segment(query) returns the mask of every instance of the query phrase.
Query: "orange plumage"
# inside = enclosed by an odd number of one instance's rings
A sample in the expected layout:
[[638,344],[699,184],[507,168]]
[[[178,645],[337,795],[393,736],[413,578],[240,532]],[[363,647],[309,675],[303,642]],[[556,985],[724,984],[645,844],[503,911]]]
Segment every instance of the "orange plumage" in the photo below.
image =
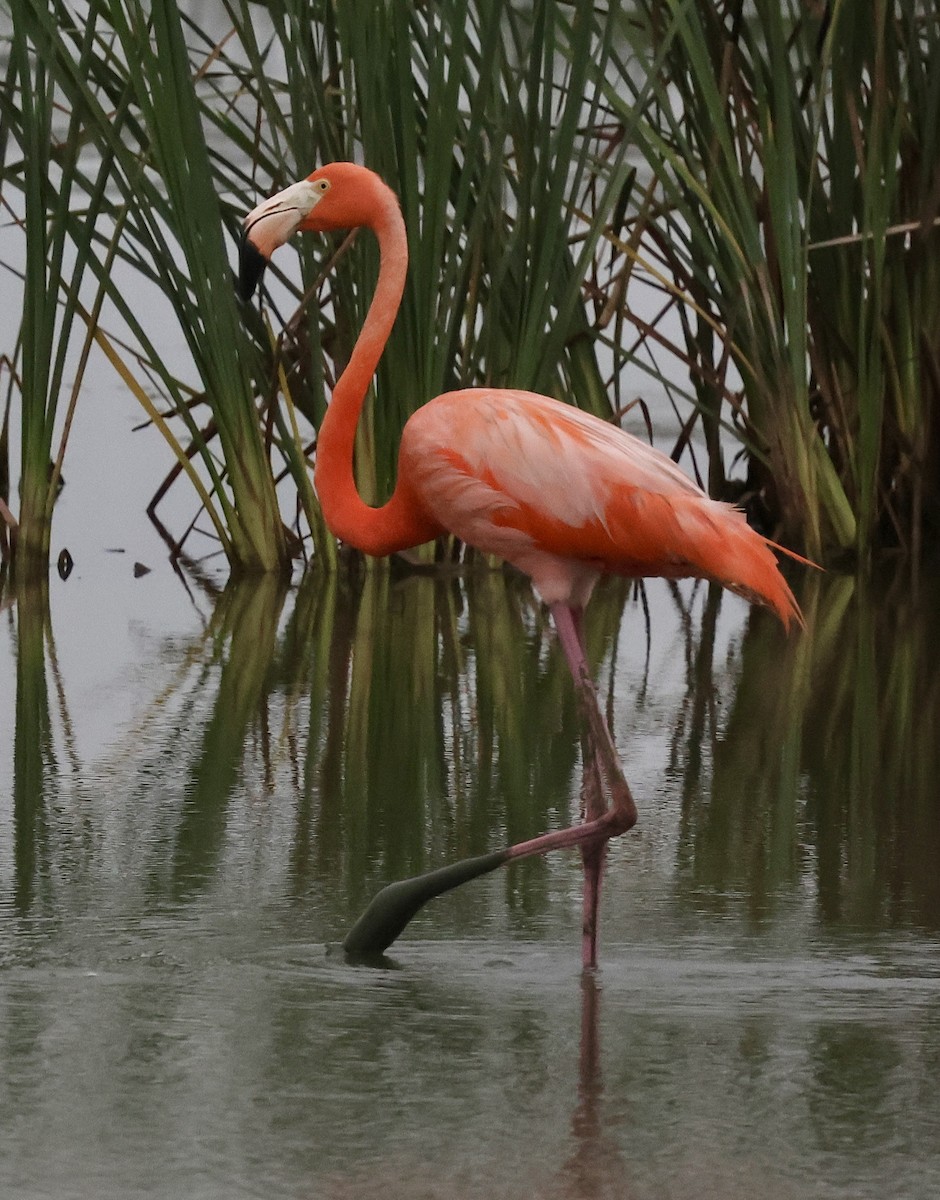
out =
[[777,566],[770,544],[747,525],[743,512],[709,498],[667,456],[616,427],[547,397],[511,389],[469,389],[440,396],[420,409],[405,426],[399,458],[399,479],[407,479],[412,501],[442,528],[481,550],[501,556],[529,575],[545,602],[585,605],[593,583],[604,573],[634,577],[707,578],[772,608],[786,625],[800,620],[799,609]]

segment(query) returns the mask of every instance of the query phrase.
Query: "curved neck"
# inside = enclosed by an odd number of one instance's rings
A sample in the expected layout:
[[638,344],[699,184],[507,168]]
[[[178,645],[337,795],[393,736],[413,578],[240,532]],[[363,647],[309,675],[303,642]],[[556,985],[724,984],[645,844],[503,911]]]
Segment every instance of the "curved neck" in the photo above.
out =
[[338,379],[318,435],[314,480],[326,524],[338,538],[372,555],[383,555],[424,542],[438,532],[406,494],[406,485],[399,479],[392,497],[385,505],[375,509],[364,503],[357,491],[354,473],[354,451],[356,431],[364,400],[395,320],[403,294],[408,264],[407,235],[396,196],[384,185],[379,185],[370,226],[380,242],[380,267],[376,289],[363,326],[346,367]]

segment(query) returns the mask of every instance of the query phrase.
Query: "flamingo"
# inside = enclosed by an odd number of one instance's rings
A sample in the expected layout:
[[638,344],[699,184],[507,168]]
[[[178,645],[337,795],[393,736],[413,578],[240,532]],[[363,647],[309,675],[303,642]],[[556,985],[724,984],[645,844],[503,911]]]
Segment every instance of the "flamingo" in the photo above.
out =
[[[242,298],[249,300],[273,252],[298,231],[330,232],[367,226],[379,240],[380,270],[370,308],[347,365],[336,383],[318,436],[314,480],[324,519],[336,537],[372,556],[386,556],[449,533],[484,553],[496,555],[525,573],[550,613],[586,720],[585,811],[580,822],[459,865],[458,879],[446,868],[422,878],[420,897],[402,890],[402,912],[344,944],[382,952],[424,900],[461,880],[509,861],[558,848],[580,847],[584,873],[582,964],[588,970],[597,964],[598,907],[607,843],[636,824],[637,809],[598,698],[585,653],[584,612],[596,583],[604,575],[708,579],[774,611],[787,629],[804,621],[773,552],[782,549],[752,530],[740,509],[709,498],[670,458],[620,428],[554,399],[514,388],[470,388],[442,394],[411,415],[402,432],[395,490],[386,504],[371,508],[358,495],[353,469],[354,439],[364,400],[401,303],[408,264],[407,235],[397,196],[375,172],[353,163],[335,161],[260,203],[244,218],[239,283]],[[597,799],[602,777],[610,803]]]

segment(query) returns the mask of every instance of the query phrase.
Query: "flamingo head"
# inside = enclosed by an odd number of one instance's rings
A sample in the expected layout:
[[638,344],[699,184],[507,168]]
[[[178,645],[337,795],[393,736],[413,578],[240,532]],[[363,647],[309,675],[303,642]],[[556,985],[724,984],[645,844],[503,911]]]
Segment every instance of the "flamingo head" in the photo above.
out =
[[319,168],[306,178],[289,186],[261,203],[244,218],[240,252],[239,291],[244,300],[250,299],[274,251],[298,231],[326,232],[366,225],[375,226],[380,215],[389,206],[389,198],[397,211],[397,202],[393,194],[374,172],[352,163],[338,162]]

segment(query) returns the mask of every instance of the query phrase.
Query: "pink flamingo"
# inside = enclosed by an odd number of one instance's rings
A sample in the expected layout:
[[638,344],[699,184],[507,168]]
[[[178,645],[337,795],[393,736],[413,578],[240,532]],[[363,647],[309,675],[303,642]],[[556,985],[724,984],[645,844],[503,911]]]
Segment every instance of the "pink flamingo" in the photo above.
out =
[[[242,296],[249,299],[273,251],[298,231],[324,232],[368,226],[380,246],[380,270],[371,306],[347,366],[336,383],[318,438],[314,481],[325,520],[335,536],[373,556],[389,555],[448,533],[483,552],[498,555],[528,575],[551,614],[585,715],[593,760],[585,763],[586,779],[604,777],[610,804],[591,802],[591,787],[584,821],[464,864],[461,880],[524,856],[564,847],[581,847],[584,867],[582,965],[596,966],[597,914],[607,841],[634,826],[637,810],[597,698],[585,654],[582,614],[601,575],[710,579],[775,612],[787,628],[803,617],[778,567],[773,544],[750,528],[740,510],[709,498],[668,457],[618,428],[554,399],[514,389],[472,388],[437,396],[413,414],[402,432],[395,492],[381,508],[368,507],[358,495],[353,470],[354,440],[363,402],[402,300],[408,261],[407,236],[397,197],[373,171],[344,161],[325,166],[258,205],[245,219],[240,278]],[[424,878],[418,895],[405,893],[415,880],[385,890],[403,889],[402,912],[344,943],[348,950],[384,951],[424,900],[460,882],[447,867]]]

